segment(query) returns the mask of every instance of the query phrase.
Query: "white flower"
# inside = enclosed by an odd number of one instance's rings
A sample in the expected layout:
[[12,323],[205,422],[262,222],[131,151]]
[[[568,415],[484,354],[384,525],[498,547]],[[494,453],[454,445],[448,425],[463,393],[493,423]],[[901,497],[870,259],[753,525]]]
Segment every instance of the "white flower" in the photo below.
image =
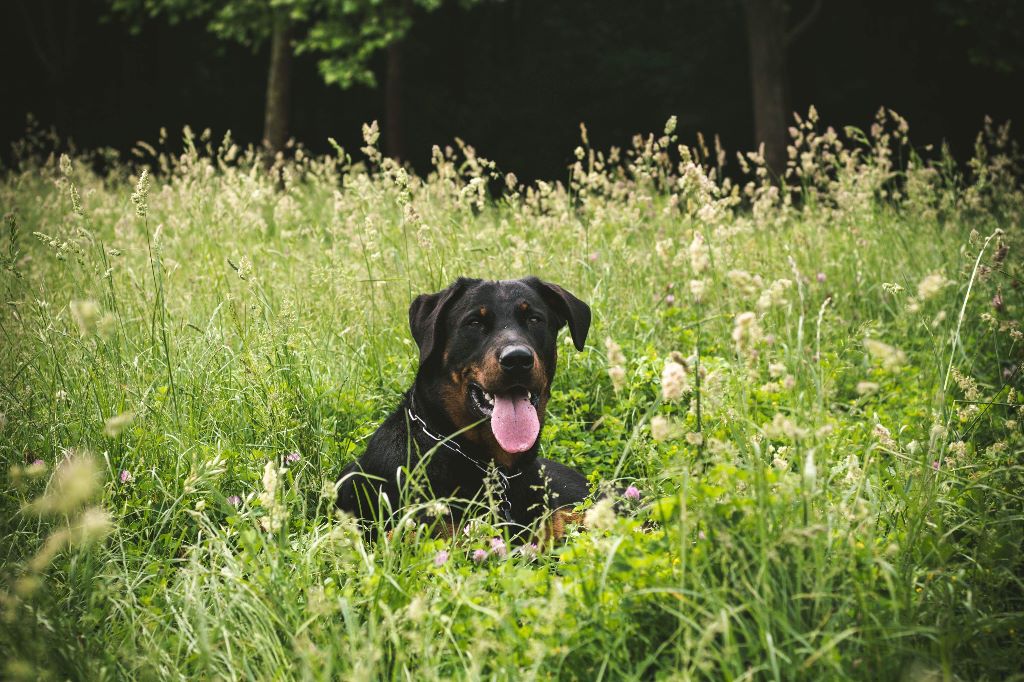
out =
[[940,292],[944,288],[952,283],[939,273],[933,273],[922,279],[918,286],[918,297],[923,301],[933,297]]
[[616,393],[620,391],[625,387],[626,381],[625,369],[622,366],[616,365],[609,368],[608,371],[609,376],[612,382],[613,389]]
[[907,358],[904,352],[890,345],[880,341],[872,339],[865,339],[864,344],[865,349],[872,358],[881,362],[883,368],[891,370],[896,368],[906,363]]
[[698,274],[706,270],[710,263],[709,252],[701,233],[695,232],[693,240],[688,248],[691,267],[694,273]]
[[660,442],[667,440],[674,436],[674,426],[668,418],[659,415],[652,418],[650,424],[650,428],[652,437],[655,441]]
[[861,396],[873,395],[879,391],[880,388],[878,383],[867,381],[860,381],[856,386],[856,392]]
[[785,293],[792,285],[792,281],[787,279],[778,279],[771,283],[768,288],[762,292],[757,303],[758,310],[762,312],[774,306],[786,304]]
[[616,520],[616,516],[613,507],[613,499],[609,497],[605,497],[596,502],[591,508],[587,510],[584,516],[584,523],[587,528],[598,531],[611,529],[614,525]]
[[757,342],[761,340],[762,334],[757,318],[756,314],[752,312],[744,312],[736,316],[732,333],[732,338],[737,347],[737,351],[741,353],[752,348]]
[[686,372],[685,368],[680,363],[670,360],[665,365],[661,376],[662,396],[665,401],[675,401],[681,398],[683,394],[689,392],[690,388],[688,384]]
[[606,337],[605,342],[606,352],[609,365],[624,365],[626,362],[626,358],[622,351],[620,346],[610,337]]
[[699,280],[691,280],[689,283],[690,292],[696,302],[701,303],[707,290],[707,280],[701,279]]
[[795,441],[804,438],[807,434],[807,430],[797,426],[795,422],[784,415],[780,413],[776,413],[773,418],[771,423],[765,425],[764,428],[765,435],[774,440],[780,440],[784,438],[790,439]]
[[805,487],[810,491],[814,490],[816,483],[817,470],[814,458],[814,453],[813,449],[808,451],[805,459],[803,471],[803,479]]

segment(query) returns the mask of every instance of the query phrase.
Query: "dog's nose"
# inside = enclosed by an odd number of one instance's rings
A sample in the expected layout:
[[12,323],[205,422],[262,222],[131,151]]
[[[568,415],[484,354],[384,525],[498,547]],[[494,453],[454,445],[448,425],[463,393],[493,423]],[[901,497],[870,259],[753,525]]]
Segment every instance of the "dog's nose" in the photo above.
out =
[[523,345],[515,345],[506,347],[502,350],[499,356],[499,363],[504,371],[509,372],[530,370],[533,366],[534,362],[533,352],[527,347]]

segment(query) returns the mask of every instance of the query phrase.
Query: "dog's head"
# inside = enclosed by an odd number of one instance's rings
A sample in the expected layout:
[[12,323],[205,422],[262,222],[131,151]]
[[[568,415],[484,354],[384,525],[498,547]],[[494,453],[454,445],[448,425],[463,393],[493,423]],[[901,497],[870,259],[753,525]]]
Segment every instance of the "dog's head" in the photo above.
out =
[[556,336],[567,323],[575,348],[583,350],[592,315],[587,305],[561,287],[531,277],[519,280],[493,281],[461,278],[441,292],[417,296],[409,310],[411,331],[420,349],[420,366],[417,378],[418,386],[457,431],[482,420],[486,420],[466,433],[464,437],[486,451],[502,466],[511,467],[525,453],[535,453],[557,360]]

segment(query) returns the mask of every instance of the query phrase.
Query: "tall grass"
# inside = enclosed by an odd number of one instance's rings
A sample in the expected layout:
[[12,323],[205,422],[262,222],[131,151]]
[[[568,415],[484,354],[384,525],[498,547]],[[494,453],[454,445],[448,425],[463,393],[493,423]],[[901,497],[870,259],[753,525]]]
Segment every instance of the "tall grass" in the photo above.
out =
[[[662,135],[638,136],[629,149],[593,150],[584,128],[566,182],[525,185],[463,143],[434,150],[432,171],[421,178],[380,155],[374,124],[357,159],[342,150],[320,158],[296,151],[268,171],[256,151],[186,130],[181,144],[139,145],[130,161],[101,154],[60,156],[37,138],[26,138],[0,186],[4,211],[0,373],[2,480],[0,643],[7,678],[432,679],[464,678],[893,679],[1021,679],[1024,591],[1021,399],[1021,165],[1007,130],[986,124],[969,164],[911,145],[905,120],[883,109],[871,131],[822,129],[814,111],[795,122],[790,164],[784,178],[772,178],[758,152],[738,156],[677,141],[671,119]],[[503,278],[528,274],[557,282],[591,304],[595,319],[585,352],[563,348],[543,439],[544,455],[579,468],[599,485],[636,486],[641,498],[593,508],[562,545],[536,550],[499,537],[487,514],[452,541],[410,521],[368,543],[352,520],[333,513],[334,481],[412,380],[416,359],[404,312],[415,293],[439,290],[457,275]]]

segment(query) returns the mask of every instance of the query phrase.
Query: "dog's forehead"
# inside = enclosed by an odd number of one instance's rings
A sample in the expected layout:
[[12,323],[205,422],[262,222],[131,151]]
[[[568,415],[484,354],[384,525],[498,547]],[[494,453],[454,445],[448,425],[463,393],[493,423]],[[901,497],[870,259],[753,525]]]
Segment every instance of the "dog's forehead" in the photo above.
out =
[[472,288],[463,299],[463,305],[470,308],[483,307],[498,309],[510,307],[525,302],[533,306],[540,306],[544,305],[543,299],[535,289],[521,280],[499,280],[495,281],[485,281]]

